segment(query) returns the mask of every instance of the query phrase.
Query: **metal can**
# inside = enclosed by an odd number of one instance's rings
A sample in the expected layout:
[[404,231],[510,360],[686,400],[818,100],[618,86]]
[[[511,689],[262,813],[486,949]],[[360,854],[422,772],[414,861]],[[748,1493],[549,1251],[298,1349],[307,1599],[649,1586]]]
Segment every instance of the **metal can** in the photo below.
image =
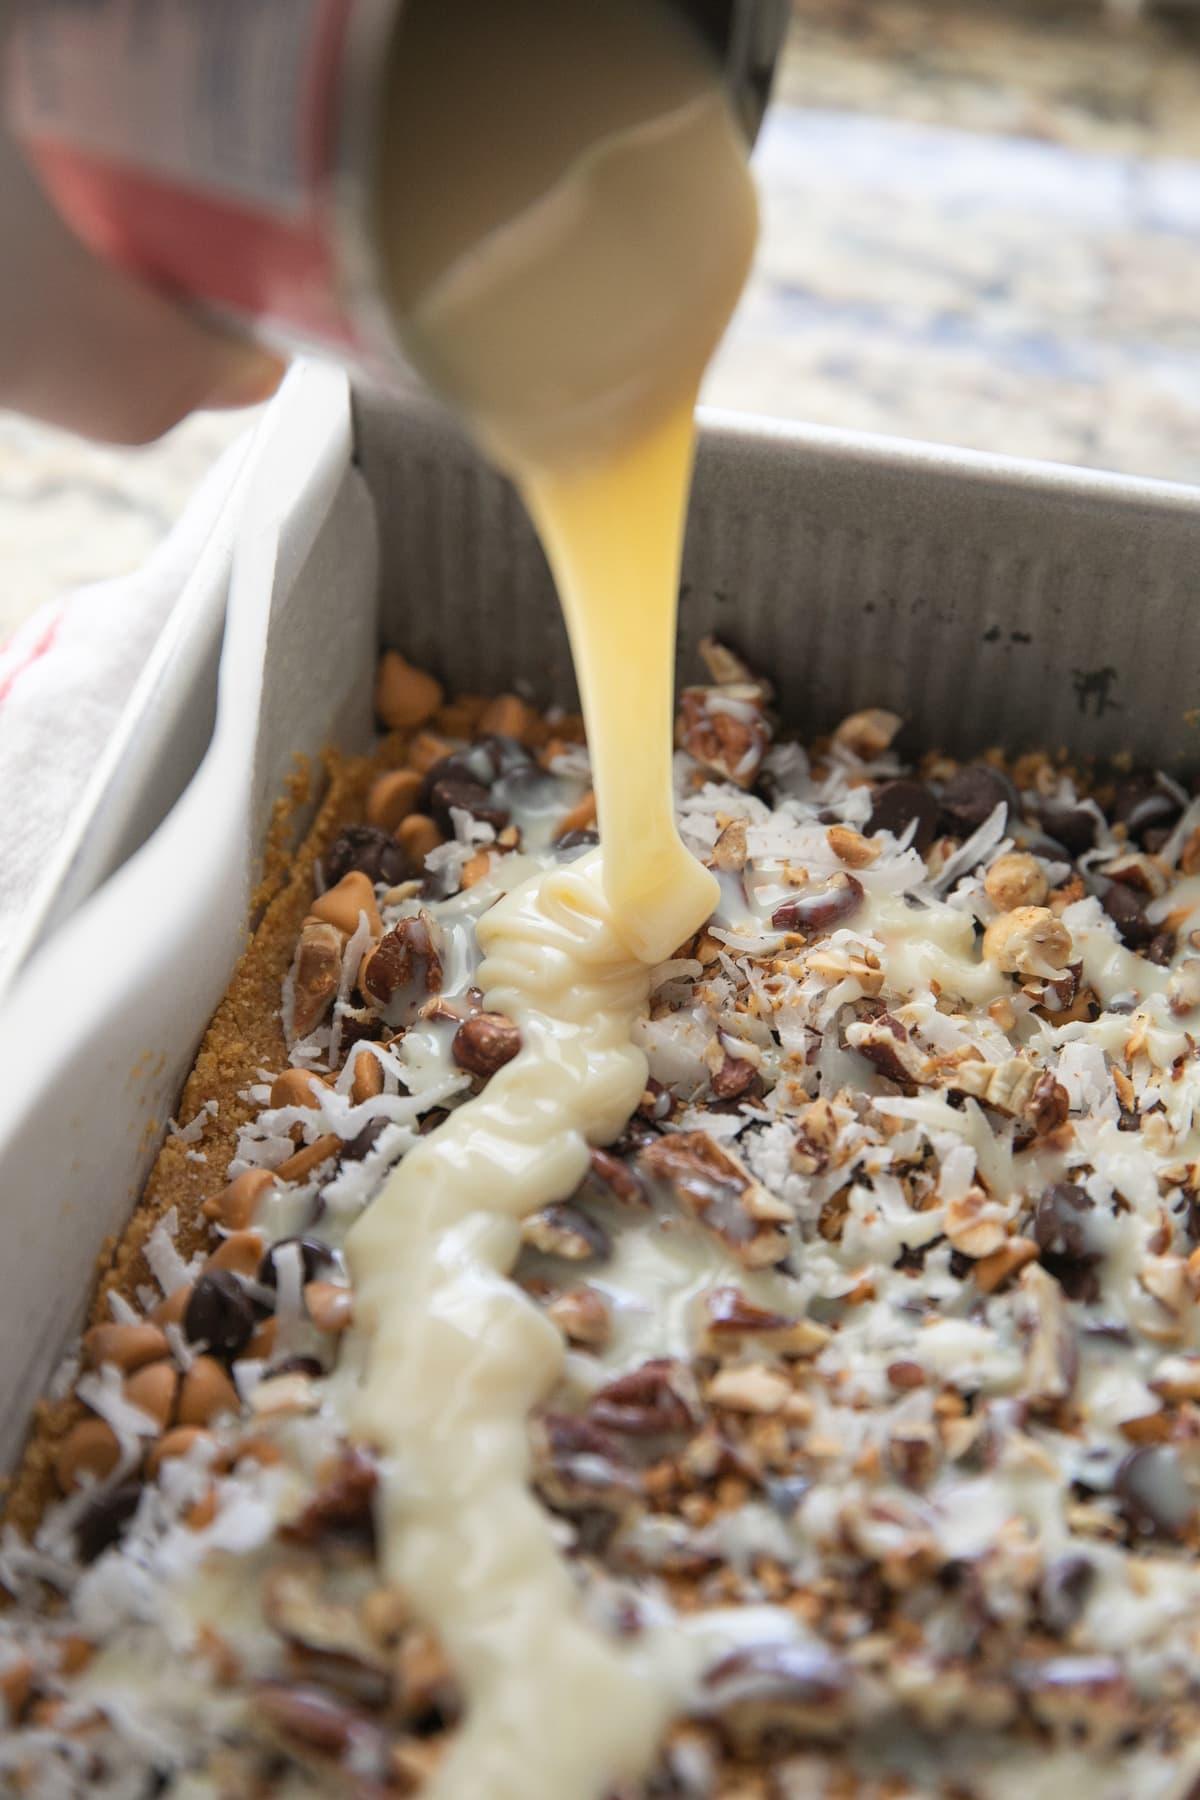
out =
[[[7,78],[9,123],[59,210],[81,238],[103,257],[276,343],[320,347],[383,375],[403,368],[404,358],[385,300],[372,204],[375,152],[386,94],[387,47],[404,0],[22,0],[13,23]],[[677,0],[722,57],[732,97],[751,138],[759,125],[787,15],[787,0]]]

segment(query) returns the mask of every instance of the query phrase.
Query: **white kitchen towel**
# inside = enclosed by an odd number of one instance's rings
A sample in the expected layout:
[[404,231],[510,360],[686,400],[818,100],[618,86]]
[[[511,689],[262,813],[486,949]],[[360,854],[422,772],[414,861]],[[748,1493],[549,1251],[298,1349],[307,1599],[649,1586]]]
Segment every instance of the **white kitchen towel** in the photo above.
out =
[[229,495],[253,432],[248,430],[213,466],[172,531],[142,567],[128,576],[84,587],[39,609],[0,650],[0,963],[43,873],[86,794],[91,776],[151,651]]

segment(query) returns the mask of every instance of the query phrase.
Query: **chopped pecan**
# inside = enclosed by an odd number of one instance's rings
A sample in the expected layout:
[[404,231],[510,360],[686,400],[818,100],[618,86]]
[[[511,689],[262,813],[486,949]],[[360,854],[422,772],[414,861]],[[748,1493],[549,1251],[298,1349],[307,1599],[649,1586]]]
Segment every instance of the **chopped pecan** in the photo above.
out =
[[756,1306],[735,1286],[722,1286],[709,1291],[702,1298],[701,1349],[718,1356],[737,1353],[747,1337],[756,1344],[793,1356],[813,1356],[831,1339],[829,1330],[815,1321],[804,1318],[796,1319]]
[[678,1204],[723,1241],[746,1266],[761,1267],[779,1262],[787,1252],[788,1240],[782,1227],[792,1219],[791,1211],[754,1180],[735,1157],[700,1130],[663,1136],[639,1152],[640,1169],[652,1180],[667,1188]]
[[539,1490],[551,1505],[568,1511],[597,1508],[607,1512],[625,1513],[642,1499],[642,1479],[627,1463],[619,1439],[587,1417],[549,1412],[536,1419],[531,1426],[535,1479]]
[[713,851],[713,865],[722,871],[737,872],[744,868],[748,859],[747,842],[747,821],[739,818],[730,821],[721,832]]
[[760,1093],[762,1088],[761,1076],[755,1063],[744,1057],[735,1057],[726,1053],[720,1066],[712,1077],[710,1086],[713,1096],[720,1101],[731,1101]]
[[359,974],[359,984],[366,999],[393,1027],[411,1024],[430,995],[440,992],[443,984],[442,963],[435,944],[432,923],[426,913],[399,921],[364,959]]
[[1016,1673],[1017,1683],[1038,1723],[1049,1729],[1108,1740],[1117,1738],[1128,1728],[1134,1697],[1118,1659],[1101,1655],[1059,1656],[1019,1665]]
[[610,1432],[639,1437],[685,1432],[698,1422],[699,1410],[693,1381],[686,1366],[670,1358],[653,1358],[593,1392],[589,1402],[587,1416],[590,1423]]
[[1023,1270],[1019,1282],[1021,1297],[1016,1318],[1028,1339],[1023,1380],[1025,1400],[1032,1411],[1052,1409],[1069,1397],[1074,1387],[1078,1368],[1078,1350],[1075,1330],[1069,1316],[1061,1287],[1039,1263],[1032,1263]]
[[776,929],[794,931],[808,936],[827,931],[851,917],[857,912],[864,898],[863,886],[854,875],[838,872],[822,887],[795,896],[781,903],[772,914],[772,924]]
[[[582,1201],[591,1198],[612,1201],[629,1208],[643,1210],[648,1207],[649,1201],[642,1178],[634,1164],[628,1159],[609,1150],[593,1147],[590,1153],[590,1168],[576,1196]],[[656,1142],[656,1136],[649,1131],[647,1141]]]
[[280,1535],[288,1541],[302,1544],[317,1543],[328,1537],[350,1536],[370,1541],[373,1534],[372,1503],[378,1479],[376,1464],[362,1448],[350,1447],[317,1474],[320,1484],[316,1493],[295,1519],[281,1528]]
[[612,1319],[608,1302],[598,1290],[586,1284],[580,1284],[557,1295],[547,1308],[547,1316],[557,1325],[569,1342],[594,1350],[603,1349],[611,1337]]
[[817,1641],[750,1646],[733,1651],[708,1672],[703,1681],[701,1710],[715,1717],[739,1754],[751,1756],[782,1740],[839,1735],[845,1727],[851,1693],[850,1669],[840,1656]]
[[353,1762],[364,1773],[371,1769],[381,1773],[386,1761],[387,1735],[370,1717],[316,1684],[261,1682],[253,1689],[254,1717],[288,1746],[333,1760]]
[[684,689],[680,696],[680,710],[676,730],[676,742],[704,768],[746,789],[752,785],[758,774],[770,737],[764,709],[764,691],[759,683],[730,683],[715,687],[696,686]]
[[846,1044],[868,1059],[887,1078],[906,1088],[929,1081],[931,1076],[931,1060],[911,1040],[905,1026],[886,1011],[876,1017],[852,1022],[845,1029]]
[[334,925],[311,918],[304,923],[299,937],[294,967],[293,1031],[297,1038],[306,1037],[320,1024],[336,995],[340,979],[343,939]]
[[368,1632],[355,1605],[334,1600],[322,1592],[322,1571],[320,1563],[307,1559],[301,1563],[281,1564],[268,1569],[263,1579],[261,1598],[264,1618],[275,1631],[308,1652],[350,1658],[370,1667],[387,1668],[387,1660]]
[[478,1076],[489,1077],[515,1057],[521,1049],[522,1040],[519,1027],[504,1015],[496,1012],[480,1012],[463,1021],[452,1040],[451,1055],[459,1066]]
[[707,1386],[706,1399],[716,1408],[741,1413],[770,1415],[780,1412],[792,1395],[791,1383],[781,1371],[762,1363],[739,1364],[718,1370]]
[[549,1205],[523,1219],[521,1230],[522,1241],[530,1247],[548,1255],[572,1261],[583,1261],[607,1256],[611,1248],[608,1232],[578,1207],[564,1202]]

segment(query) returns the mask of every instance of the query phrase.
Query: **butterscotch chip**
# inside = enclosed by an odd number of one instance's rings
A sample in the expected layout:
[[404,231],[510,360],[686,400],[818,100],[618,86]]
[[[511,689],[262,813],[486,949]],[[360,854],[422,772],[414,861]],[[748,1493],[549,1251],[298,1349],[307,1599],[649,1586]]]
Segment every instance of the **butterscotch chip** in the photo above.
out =
[[453,744],[438,734],[423,730],[415,736],[408,747],[407,758],[409,767],[423,776],[453,751]]
[[426,856],[444,841],[441,831],[433,819],[424,814],[413,814],[402,822],[396,833],[397,840],[403,848],[411,866],[417,870],[423,869]]
[[375,709],[383,724],[393,730],[412,730],[429,720],[442,703],[443,691],[441,684],[433,677],[409,663],[395,651],[386,651],[381,659],[375,687]]
[[163,1461],[188,1455],[200,1444],[210,1444],[215,1441],[211,1433],[197,1425],[180,1425],[166,1432],[152,1449],[147,1459],[146,1472],[152,1478],[156,1475]]
[[191,1367],[184,1375],[180,1387],[177,1415],[180,1425],[207,1426],[223,1414],[237,1415],[240,1405],[237,1390],[228,1374],[215,1358],[205,1355],[196,1358]]
[[153,1324],[113,1324],[95,1326],[84,1334],[83,1346],[86,1357],[93,1366],[112,1364],[127,1374],[167,1355],[169,1346],[163,1331]]
[[573,832],[587,830],[595,824],[597,816],[597,807],[594,791],[589,790],[576,805],[567,811],[559,821],[555,834],[556,841]]
[[394,834],[398,828],[416,809],[423,782],[423,776],[415,769],[404,769],[388,773],[378,778],[369,791],[366,810],[369,823]]
[[263,1169],[249,1169],[239,1175],[218,1195],[203,1204],[202,1211],[205,1216],[233,1231],[242,1231],[250,1225],[262,1197],[275,1184],[277,1177],[274,1172]]
[[381,934],[382,926],[372,882],[366,874],[359,871],[351,871],[312,903],[312,916],[333,925],[349,938],[358,928],[361,916],[365,913],[370,934],[376,938]]
[[69,1493],[87,1477],[99,1481],[108,1478],[120,1460],[120,1447],[115,1434],[108,1424],[98,1419],[87,1419],[74,1426],[59,1446],[54,1465],[56,1479],[62,1492]]
[[304,1179],[323,1163],[339,1152],[341,1141],[335,1134],[326,1134],[284,1161],[274,1172],[278,1179],[291,1182],[298,1182]]
[[179,1375],[171,1362],[163,1361],[148,1365],[126,1379],[123,1389],[125,1399],[152,1418],[160,1431],[166,1428],[171,1419],[179,1384]]
[[264,1239],[260,1233],[252,1231],[241,1231],[230,1234],[216,1250],[206,1260],[204,1266],[205,1273],[221,1270],[248,1277],[255,1275],[262,1258]]
[[535,709],[515,694],[510,693],[499,696],[488,704],[479,718],[476,729],[480,734],[493,733],[525,742],[532,736],[539,722],[539,717]]

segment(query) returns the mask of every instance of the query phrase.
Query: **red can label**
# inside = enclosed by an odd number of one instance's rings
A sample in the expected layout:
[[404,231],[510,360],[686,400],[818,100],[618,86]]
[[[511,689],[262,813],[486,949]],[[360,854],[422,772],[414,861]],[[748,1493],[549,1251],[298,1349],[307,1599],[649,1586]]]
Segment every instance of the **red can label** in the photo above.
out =
[[163,286],[263,324],[279,334],[361,349],[339,261],[334,182],[343,69],[353,0],[29,0],[17,15],[11,47],[8,104],[13,126],[65,218],[100,253]]

